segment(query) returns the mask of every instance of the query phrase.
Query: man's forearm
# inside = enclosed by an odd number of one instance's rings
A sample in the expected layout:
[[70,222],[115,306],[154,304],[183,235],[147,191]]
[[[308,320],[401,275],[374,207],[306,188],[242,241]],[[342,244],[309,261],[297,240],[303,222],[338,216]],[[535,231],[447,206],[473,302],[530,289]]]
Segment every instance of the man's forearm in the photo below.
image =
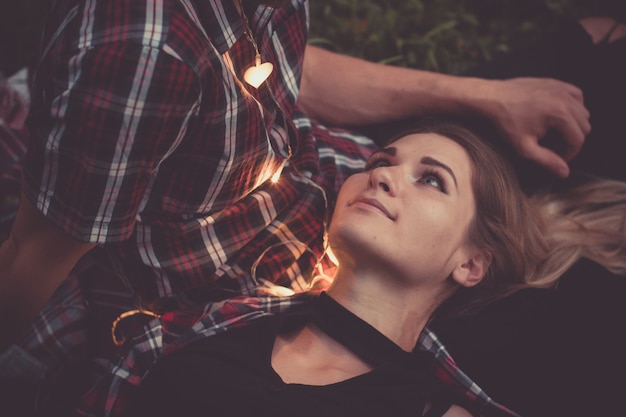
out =
[[4,242],[0,248],[0,351],[4,350],[20,336],[32,322],[54,291],[56,287],[64,278],[61,272],[37,270],[38,261],[32,259],[24,265],[21,258],[29,255],[23,254],[18,256],[14,245],[10,239]]
[[14,342],[35,318],[59,285],[65,279],[80,257],[92,248],[95,244],[79,242],[51,223],[28,202],[23,196],[9,239],[0,246],[0,352]]
[[[309,45],[305,56],[299,103],[310,116],[325,124],[332,126],[349,126],[368,125],[430,114],[477,116],[490,121],[502,134],[519,154],[547,168],[558,176],[565,177],[569,174],[568,162],[578,153],[590,129],[589,113],[584,104],[582,91],[573,85],[553,79],[541,78],[518,78],[502,80],[490,80],[467,77],[461,77],[377,64],[333,53]],[[557,150],[546,147],[541,140],[551,128],[561,134],[562,143]]]
[[305,55],[304,68],[299,103],[310,116],[326,124],[340,126],[369,124],[394,120],[425,114],[441,113],[450,114],[473,114],[480,106],[481,96],[481,88],[487,88],[488,84],[483,80],[475,78],[461,77],[378,64],[330,52],[317,47],[309,46]]

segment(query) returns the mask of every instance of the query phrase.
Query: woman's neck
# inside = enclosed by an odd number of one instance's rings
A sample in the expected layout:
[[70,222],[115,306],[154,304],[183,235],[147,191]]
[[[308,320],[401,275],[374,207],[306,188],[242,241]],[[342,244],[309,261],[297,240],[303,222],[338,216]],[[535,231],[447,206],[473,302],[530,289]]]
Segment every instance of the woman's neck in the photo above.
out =
[[363,273],[356,273],[339,268],[335,280],[328,293],[334,300],[372,326],[407,352],[413,350],[422,331],[437,307],[442,301],[441,291],[407,287],[394,284],[394,280]]
[[[370,269],[361,273],[355,273],[350,268],[340,267],[328,294],[337,302],[376,329],[404,350],[410,352],[415,348],[418,338],[433,312],[440,302],[442,290],[423,290],[403,288],[394,280],[372,274]],[[272,355],[272,366],[284,382],[312,385],[325,385],[342,381],[369,372],[373,367],[311,322],[292,334],[279,334],[276,338]]]
[[285,383],[297,383],[316,386],[327,385],[340,382],[368,372],[372,370],[372,366],[356,355],[346,347],[322,331],[314,323],[310,323],[290,334],[280,334],[276,336],[272,354],[272,367]]

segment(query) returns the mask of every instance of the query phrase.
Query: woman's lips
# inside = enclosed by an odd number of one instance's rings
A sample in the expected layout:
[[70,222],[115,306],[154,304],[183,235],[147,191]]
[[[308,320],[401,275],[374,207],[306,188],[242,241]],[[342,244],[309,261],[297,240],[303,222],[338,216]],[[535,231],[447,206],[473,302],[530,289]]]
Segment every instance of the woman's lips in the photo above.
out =
[[394,216],[392,216],[388,209],[381,203],[377,200],[372,198],[364,197],[360,197],[355,199],[351,205],[358,205],[363,206],[367,209],[374,209],[380,212],[390,219],[395,220]]

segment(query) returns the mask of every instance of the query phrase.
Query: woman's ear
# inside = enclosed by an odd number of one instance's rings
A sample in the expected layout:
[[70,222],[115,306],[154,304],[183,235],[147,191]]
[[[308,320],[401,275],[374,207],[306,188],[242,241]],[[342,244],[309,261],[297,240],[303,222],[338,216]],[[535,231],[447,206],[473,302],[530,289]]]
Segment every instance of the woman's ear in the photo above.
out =
[[469,259],[455,268],[452,272],[452,279],[460,285],[466,287],[471,287],[476,285],[482,281],[492,261],[492,256],[490,252],[481,248],[480,250],[475,250]]

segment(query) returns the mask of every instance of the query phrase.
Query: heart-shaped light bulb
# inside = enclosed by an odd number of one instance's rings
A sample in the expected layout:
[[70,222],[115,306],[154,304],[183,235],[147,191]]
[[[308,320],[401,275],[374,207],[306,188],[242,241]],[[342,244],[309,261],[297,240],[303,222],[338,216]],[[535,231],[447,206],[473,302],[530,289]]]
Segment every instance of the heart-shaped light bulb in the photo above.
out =
[[273,64],[269,62],[263,63],[261,65],[261,60],[258,54],[256,58],[255,66],[248,68],[244,73],[244,79],[247,83],[255,88],[257,88],[269,77],[273,70]]

